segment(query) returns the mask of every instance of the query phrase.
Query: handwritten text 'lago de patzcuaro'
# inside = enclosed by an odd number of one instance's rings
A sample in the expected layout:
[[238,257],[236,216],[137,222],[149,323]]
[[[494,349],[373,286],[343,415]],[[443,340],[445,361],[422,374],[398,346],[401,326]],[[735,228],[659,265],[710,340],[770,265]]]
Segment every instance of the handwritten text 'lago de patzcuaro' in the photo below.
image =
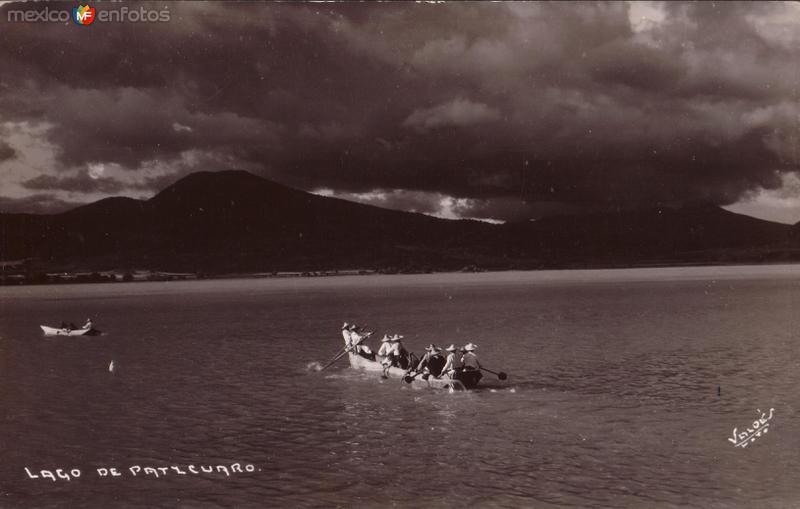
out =
[[[176,465],[155,467],[151,466],[134,465],[127,467],[99,467],[89,471],[89,476],[103,478],[137,477],[142,478],[160,478],[168,476],[176,477],[198,475],[213,475],[227,477],[237,474],[253,473],[262,470],[249,463],[234,463],[229,465],[218,464],[214,465]],[[25,467],[24,469],[28,479],[55,481],[70,481],[79,479],[83,477],[83,471],[79,468],[63,468],[35,470]]]
[[759,418],[753,422],[751,426],[747,427],[744,431],[738,431],[738,428],[733,428],[732,437],[727,440],[734,444],[735,447],[745,448],[763,434],[767,434],[769,429],[770,423],[774,413],[774,408],[770,408],[769,417],[758,408],[757,413],[761,414]]

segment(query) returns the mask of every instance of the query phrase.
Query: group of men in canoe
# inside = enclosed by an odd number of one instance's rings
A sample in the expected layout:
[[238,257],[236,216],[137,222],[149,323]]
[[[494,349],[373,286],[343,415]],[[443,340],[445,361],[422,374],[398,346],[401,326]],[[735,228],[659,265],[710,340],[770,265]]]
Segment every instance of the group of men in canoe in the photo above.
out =
[[382,363],[385,372],[391,367],[398,367],[416,375],[420,375],[426,380],[430,375],[438,378],[445,376],[455,379],[461,378],[462,373],[467,373],[478,381],[481,377],[481,365],[476,354],[477,346],[471,342],[461,348],[453,344],[444,349],[432,344],[425,348],[425,354],[420,358],[405,348],[402,343],[403,336],[396,334],[391,335],[385,334],[381,341],[381,345],[377,353],[363,342],[375,332],[367,330],[354,324],[349,324],[345,322],[342,327],[342,334],[347,347],[357,354],[369,360]]

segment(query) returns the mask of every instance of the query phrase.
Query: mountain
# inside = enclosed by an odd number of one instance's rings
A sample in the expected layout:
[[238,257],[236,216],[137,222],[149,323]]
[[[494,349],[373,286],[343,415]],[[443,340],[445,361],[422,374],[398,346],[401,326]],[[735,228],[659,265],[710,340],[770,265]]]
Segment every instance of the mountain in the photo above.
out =
[[495,225],[470,220],[451,221],[419,214],[383,209],[302,192],[242,171],[199,172],[183,178],[146,201],[123,198],[109,198],[56,215],[0,214],[0,260],[28,259],[40,270],[75,270],[146,269],[188,272],[220,273],[288,270],[377,269],[400,270],[455,270],[469,265],[485,268],[547,268],[685,263],[752,262],[791,259],[796,255],[791,227],[731,213],[714,206],[611,212],[591,215],[553,216],[526,223]]
[[[726,261],[727,256],[758,251],[764,253],[778,248],[786,239],[790,231],[790,226],[733,213],[712,205],[702,205],[693,207],[619,211],[592,215],[547,217],[524,229],[528,252],[547,251],[563,258],[573,256],[596,261],[606,260],[610,263],[635,263],[639,261],[666,259],[682,262],[703,261],[707,262]],[[756,257],[751,261],[765,261]]]
[[217,173],[201,172],[187,176],[146,201],[112,197],[58,215],[42,216],[20,214],[0,215],[1,255],[4,260],[35,258],[51,265],[91,266],[97,269],[128,267],[205,272],[370,267],[400,267],[433,263],[437,267],[460,268],[482,249],[472,240],[475,235],[490,239],[493,233],[489,225],[470,221],[454,222],[422,215],[383,209],[302,192],[241,171],[226,171]]

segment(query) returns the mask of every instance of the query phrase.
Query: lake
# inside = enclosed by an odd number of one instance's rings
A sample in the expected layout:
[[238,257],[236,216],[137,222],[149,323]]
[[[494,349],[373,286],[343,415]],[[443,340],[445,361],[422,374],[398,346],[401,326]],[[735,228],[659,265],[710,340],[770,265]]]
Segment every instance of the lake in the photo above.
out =
[[[716,267],[224,280],[0,288],[0,507],[599,507],[783,508],[800,506],[799,348],[797,344],[800,265],[786,266]],[[420,354],[425,345],[476,342],[483,366],[510,374],[504,383],[487,372],[482,390],[464,393],[419,389],[350,370],[345,358],[321,374],[310,367],[328,360],[343,346],[339,330],[344,320],[405,337],[406,347]],[[43,338],[39,324],[82,323],[89,316],[103,336]],[[769,430],[740,448],[728,440],[736,427],[740,433],[764,415]]]

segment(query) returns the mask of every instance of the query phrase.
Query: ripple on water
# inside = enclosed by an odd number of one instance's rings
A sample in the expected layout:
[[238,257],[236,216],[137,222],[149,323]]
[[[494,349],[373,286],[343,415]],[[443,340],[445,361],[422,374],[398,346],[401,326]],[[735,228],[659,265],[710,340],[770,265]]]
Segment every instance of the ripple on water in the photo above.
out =
[[[28,292],[3,299],[0,357],[0,477],[8,506],[61,507],[65,500],[87,507],[232,507],[430,506],[459,507],[792,507],[800,497],[794,473],[800,428],[793,416],[799,405],[794,374],[800,361],[795,338],[799,323],[792,304],[798,284],[792,271],[786,278],[728,274],[723,285],[704,280],[699,273],[676,279],[610,271],[598,276],[516,274],[512,280],[450,278],[330,280],[276,289],[264,281],[171,286],[167,285],[87,288],[58,288],[56,297]],[[343,360],[323,372],[315,371],[340,348],[336,330],[342,317],[397,328],[416,351],[429,342],[478,341],[483,363],[511,375],[506,385],[487,375],[484,390],[468,393],[422,390],[347,369]],[[262,470],[249,475],[177,477],[47,485],[21,480],[22,466],[78,465],[87,470],[102,465],[226,464],[249,461]],[[58,317],[82,316],[91,307],[108,335],[72,341],[44,341],[34,327]],[[775,429],[745,450],[734,449],[726,440],[734,426],[746,426],[760,408],[776,407]],[[112,377],[107,371],[110,358],[121,367]]]

